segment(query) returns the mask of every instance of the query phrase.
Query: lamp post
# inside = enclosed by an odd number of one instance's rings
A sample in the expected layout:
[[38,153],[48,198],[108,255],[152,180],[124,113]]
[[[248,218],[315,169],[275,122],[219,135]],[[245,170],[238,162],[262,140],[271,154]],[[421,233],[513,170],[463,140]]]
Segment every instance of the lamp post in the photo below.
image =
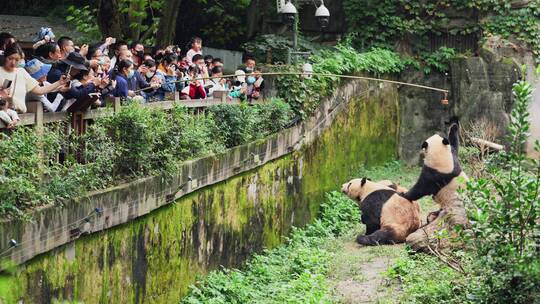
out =
[[[287,64],[291,63],[292,55],[297,55],[310,54],[305,52],[298,52],[298,11],[297,9],[290,0],[277,0],[277,5],[278,13],[281,14],[283,22],[287,25],[292,25],[293,39],[292,47],[292,51],[289,50],[287,58]],[[324,29],[328,26],[330,18],[330,12],[324,4],[324,0],[320,0],[322,4],[316,9],[315,16],[320,27]]]

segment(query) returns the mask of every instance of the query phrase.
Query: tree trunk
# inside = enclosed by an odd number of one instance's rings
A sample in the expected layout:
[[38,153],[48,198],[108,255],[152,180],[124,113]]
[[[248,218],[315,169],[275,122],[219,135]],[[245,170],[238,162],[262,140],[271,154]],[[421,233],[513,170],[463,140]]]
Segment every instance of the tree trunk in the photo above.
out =
[[259,0],[252,0],[247,10],[246,16],[247,18],[247,24],[246,37],[248,40],[254,37],[254,36],[258,31],[260,28],[260,18],[259,10],[260,12]]
[[[455,237],[454,226],[459,225],[465,228],[469,227],[465,209],[463,203],[459,198],[456,189],[442,189],[434,198],[434,201],[440,205],[442,209],[437,218],[433,221],[414,232],[407,237],[406,242],[413,250],[428,253],[442,249],[451,247],[458,244],[450,242]],[[436,234],[444,229],[448,232],[448,237],[438,238]]]
[[123,35],[122,34],[122,25],[121,17],[122,15],[119,10],[118,0],[100,0],[98,6],[97,22],[101,32],[104,37],[115,37],[121,39]]
[[182,0],[166,0],[163,6],[163,14],[160,20],[156,40],[157,45],[163,47],[173,44],[175,38],[176,26],[176,21]]

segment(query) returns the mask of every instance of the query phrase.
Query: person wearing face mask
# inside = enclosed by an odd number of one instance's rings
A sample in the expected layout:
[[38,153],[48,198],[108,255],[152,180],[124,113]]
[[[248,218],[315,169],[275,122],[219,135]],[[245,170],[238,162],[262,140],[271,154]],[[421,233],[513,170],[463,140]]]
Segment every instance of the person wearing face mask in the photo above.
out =
[[259,68],[255,67],[253,73],[248,76],[246,80],[247,86],[246,96],[247,96],[249,102],[259,99],[261,92],[261,91],[264,87],[264,79],[262,78],[261,71]]
[[42,95],[57,90],[66,83],[66,79],[63,78],[51,84],[44,86],[39,86],[39,82],[32,78],[24,68],[20,68],[24,61],[22,61],[24,54],[20,46],[16,43],[8,46],[4,52],[5,58],[4,64],[0,68],[0,86],[2,86],[0,95],[6,95],[9,102],[13,109],[20,113],[25,113],[27,109],[26,106],[26,97],[27,93],[31,92],[38,95]]
[[243,65],[242,65],[238,68],[242,70],[247,74],[249,74],[253,73],[254,70],[256,65],[256,61],[254,56],[250,54],[245,54],[243,58]]
[[65,59],[70,53],[75,51],[73,40],[69,37],[65,36],[63,36],[58,39],[57,43],[59,47],[62,54],[62,59]]
[[131,45],[131,52],[133,55],[132,59],[136,67],[140,66],[142,63],[144,59],[144,45],[138,41],[134,41]]
[[120,60],[117,65],[113,71],[110,78],[116,81],[116,88],[114,92],[114,97],[121,97],[126,98],[129,96],[134,96],[133,91],[131,95],[128,88],[128,78],[133,77],[134,73],[134,67],[132,62],[128,60]]
[[234,98],[239,98],[243,100],[244,100],[246,95],[247,89],[246,79],[245,72],[242,70],[237,70],[235,73],[235,77],[232,81],[230,87],[229,97]]
[[164,95],[167,92],[176,92],[176,84],[178,72],[178,67],[176,63],[178,59],[176,55],[172,53],[167,53],[163,58],[161,62],[157,68],[156,73],[161,80],[161,89]]
[[160,100],[158,101],[164,100],[165,95],[164,91],[161,87],[161,85],[165,80],[162,74],[157,72],[157,67],[155,61],[152,59],[147,59],[139,67],[138,71],[144,78],[147,83],[154,84],[158,84],[159,86],[155,85],[152,87],[156,88],[152,91],[147,89],[145,93],[147,100],[151,99],[156,100]]
[[221,67],[215,66],[211,71],[212,77],[207,83],[206,87],[208,87],[208,92],[209,90],[208,96],[210,97],[214,97],[214,92],[219,91],[228,91],[227,86],[227,82],[225,78],[222,78],[223,74],[223,70]]

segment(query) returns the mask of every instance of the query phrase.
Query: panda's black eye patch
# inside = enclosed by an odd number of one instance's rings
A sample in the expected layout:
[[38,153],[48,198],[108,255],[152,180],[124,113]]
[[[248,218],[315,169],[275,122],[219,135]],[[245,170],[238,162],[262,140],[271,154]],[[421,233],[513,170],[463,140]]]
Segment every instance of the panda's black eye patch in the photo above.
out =
[[443,138],[442,143],[445,145],[449,145],[450,144],[448,139],[447,138]]
[[423,149],[427,149],[428,148],[428,144],[425,140],[425,143],[424,141],[421,148]]

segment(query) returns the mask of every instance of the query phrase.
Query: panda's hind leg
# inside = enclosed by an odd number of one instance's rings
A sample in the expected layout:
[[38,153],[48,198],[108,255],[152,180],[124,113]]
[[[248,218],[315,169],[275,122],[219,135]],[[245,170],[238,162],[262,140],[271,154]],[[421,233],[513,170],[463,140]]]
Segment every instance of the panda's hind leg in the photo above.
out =
[[373,246],[378,245],[393,244],[397,243],[394,237],[396,233],[390,228],[382,228],[369,235],[358,235],[356,239],[357,243],[364,245]]

